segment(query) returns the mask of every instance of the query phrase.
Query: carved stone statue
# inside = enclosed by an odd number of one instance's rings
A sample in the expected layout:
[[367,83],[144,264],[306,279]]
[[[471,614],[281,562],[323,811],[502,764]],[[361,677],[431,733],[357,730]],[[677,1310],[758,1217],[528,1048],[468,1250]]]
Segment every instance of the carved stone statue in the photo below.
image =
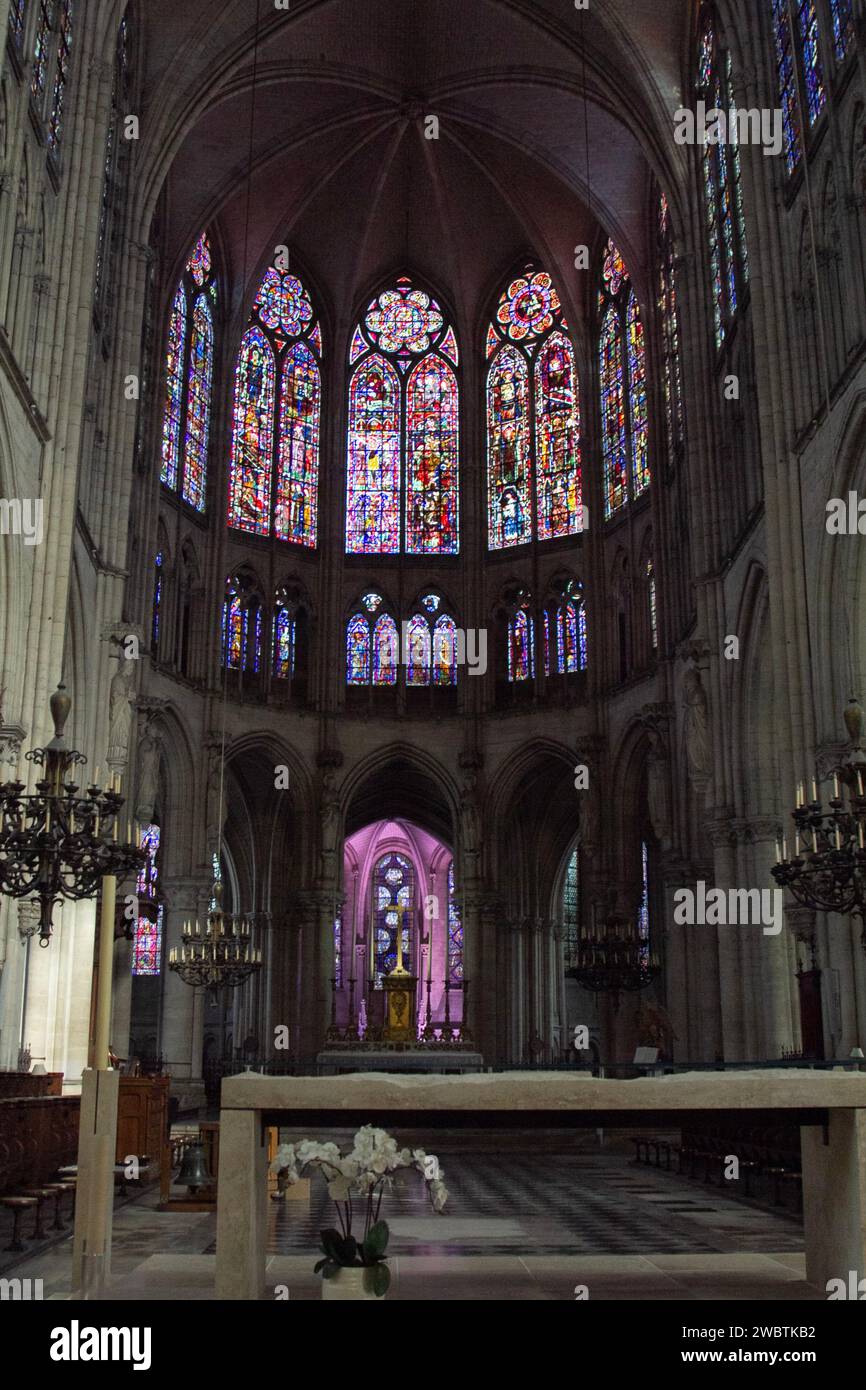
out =
[[[211,746],[209,760],[206,800],[206,831],[208,855],[215,854],[220,836],[220,812],[223,752],[221,746],[216,744]],[[225,815],[225,804],[223,799],[223,818]]]
[[649,730],[650,748],[647,760],[647,798],[649,818],[655,835],[663,849],[671,848],[671,820],[668,775],[668,761],[664,740],[657,730]]
[[708,701],[699,670],[694,668],[687,671],[683,679],[683,695],[685,707],[685,740],[688,772],[690,779],[697,787],[705,789],[712,777],[713,766],[709,724]]
[[460,804],[460,834],[463,857],[464,873],[466,877],[473,877],[477,875],[481,844],[480,818],[475,790],[477,778],[471,773],[467,778],[463,788]]
[[121,654],[119,661],[119,667],[111,681],[109,696],[109,731],[107,761],[110,767],[121,771],[125,768],[128,758],[134,706],[135,663]]
[[320,844],[321,848],[320,877],[329,880],[333,877],[336,865],[336,855],[340,816],[340,799],[335,787],[334,773],[329,770],[324,773],[322,781],[322,792],[320,808]]
[[158,796],[160,744],[148,723],[145,727],[138,746],[138,777],[135,816],[140,823],[145,824],[152,820],[156,801]]

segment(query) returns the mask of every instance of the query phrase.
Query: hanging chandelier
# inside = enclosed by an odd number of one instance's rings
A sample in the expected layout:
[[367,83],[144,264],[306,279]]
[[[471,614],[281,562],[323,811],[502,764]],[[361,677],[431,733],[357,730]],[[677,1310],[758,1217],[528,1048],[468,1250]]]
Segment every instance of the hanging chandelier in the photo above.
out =
[[838,766],[832,771],[833,795],[828,800],[826,810],[819,797],[817,781],[811,780],[811,800],[807,799],[805,784],[800,782],[792,815],[794,823],[793,857],[789,858],[787,836],[777,846],[777,862],[771,873],[780,887],[788,887],[798,902],[814,910],[856,916],[861,922],[863,947],[866,951],[866,763],[860,750],[864,712],[854,699],[845,712],[845,720],[855,753],[853,761]]
[[72,703],[62,683],[50,699],[55,738],[45,747],[28,751],[25,759],[44,771],[31,793],[21,781],[0,783],[0,891],[16,899],[36,899],[40,905],[39,945],[47,948],[52,934],[54,907],[63,900],[79,901],[95,897],[105,876],[127,877],[137,873],[146,858],[136,845],[117,843],[117,817],[125,802],[114,785],[107,791],[94,784],[84,788],[72,780],[74,768],[86,765],[86,757],[66,744],[64,731]]
[[208,915],[205,931],[201,931],[198,921],[186,923],[181,934],[181,946],[172,948],[169,954],[169,968],[177,974],[183,982],[193,987],[203,987],[216,994],[223,988],[237,988],[262,968],[262,952],[250,944],[251,923],[249,918],[225,913],[222,907],[222,883],[214,884],[214,904]]
[[565,977],[574,979],[584,988],[594,993],[611,993],[615,998],[621,993],[633,993],[647,988],[660,974],[660,962],[639,933],[637,922],[620,913],[614,911],[587,927],[578,926],[577,934],[565,943]]

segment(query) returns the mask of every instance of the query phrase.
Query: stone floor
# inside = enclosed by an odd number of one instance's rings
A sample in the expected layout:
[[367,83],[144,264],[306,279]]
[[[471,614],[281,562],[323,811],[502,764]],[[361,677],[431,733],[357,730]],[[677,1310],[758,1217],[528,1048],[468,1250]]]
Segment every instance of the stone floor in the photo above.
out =
[[[531,1153],[524,1135],[489,1152],[490,1136],[460,1135],[439,1148],[451,1197],[444,1215],[432,1213],[420,1177],[408,1176],[386,1198],[391,1237],[392,1298],[407,1300],[574,1300],[579,1285],[592,1300],[823,1300],[825,1294],[806,1283],[800,1218],[740,1203],[716,1187],[631,1163],[628,1154],[614,1145],[600,1152],[595,1136],[584,1136],[582,1151],[564,1150],[562,1136],[539,1136]],[[216,1225],[214,1215],[159,1213],[153,1190],[115,1210],[112,1299],[124,1300],[206,1300],[213,1297]],[[332,1220],[323,1185],[314,1179],[311,1200],[269,1204],[268,1296],[305,1300],[320,1298],[320,1282],[311,1270],[317,1257],[318,1231]],[[68,1237],[42,1253],[18,1259],[15,1275],[43,1279],[45,1298],[68,1298],[72,1241]]]

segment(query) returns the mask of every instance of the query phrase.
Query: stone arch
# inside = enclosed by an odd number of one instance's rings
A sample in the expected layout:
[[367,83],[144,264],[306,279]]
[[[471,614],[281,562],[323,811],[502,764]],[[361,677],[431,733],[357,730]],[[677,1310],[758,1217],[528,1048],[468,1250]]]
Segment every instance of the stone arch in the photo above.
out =
[[[816,574],[817,611],[812,615],[816,669],[829,673],[829,678],[819,683],[817,715],[819,738],[832,741],[845,737],[840,713],[848,697],[854,694],[866,699],[866,632],[857,617],[866,593],[866,559],[859,536],[831,535],[821,525]],[[861,497],[866,495],[866,390],[862,389],[851,400],[845,417],[841,422],[831,456],[836,460],[833,475],[829,481],[829,497],[846,500],[851,490]]]

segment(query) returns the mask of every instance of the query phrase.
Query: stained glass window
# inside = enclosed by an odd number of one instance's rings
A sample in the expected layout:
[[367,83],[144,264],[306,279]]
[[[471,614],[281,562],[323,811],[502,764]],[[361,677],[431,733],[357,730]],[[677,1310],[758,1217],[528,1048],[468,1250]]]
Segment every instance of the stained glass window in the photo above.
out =
[[[738,136],[732,132],[727,139],[727,126],[720,126],[718,143],[704,142],[702,156],[702,177],[707,245],[711,280],[716,347],[723,345],[740,302],[749,274],[740,154]],[[708,105],[736,118],[731,54],[719,47],[712,15],[708,9],[705,13],[697,76],[698,93]]]
[[430,628],[427,618],[419,614],[409,621],[406,634],[407,648],[406,684],[410,686],[429,686],[431,677],[432,647]]
[[464,948],[464,935],[460,911],[456,896],[454,863],[452,859],[448,872],[448,969],[449,979],[453,982],[462,981],[464,976],[463,952]]
[[782,110],[785,153],[788,172],[792,173],[799,163],[802,151],[801,126],[800,121],[795,54],[788,9],[789,0],[772,0],[777,81]]
[[373,630],[372,645],[372,682],[374,686],[394,686],[397,681],[397,670],[400,654],[400,644],[396,621],[388,614],[384,614],[376,620]]
[[347,684],[352,685],[369,685],[371,680],[371,636],[369,622],[362,614],[356,614],[349,622],[347,630]]
[[278,593],[274,616],[273,645],[273,674],[277,680],[290,680],[294,674],[296,646],[296,617]]
[[650,485],[648,410],[644,332],[640,308],[624,260],[613,243],[609,241],[604,257],[600,297],[599,357],[605,500],[605,517],[611,517],[632,498],[639,496]]
[[551,673],[551,628],[550,613],[545,609],[542,616],[543,632],[542,636],[543,652],[543,665],[545,677],[549,677]]
[[275,430],[275,388],[276,366],[272,347],[261,329],[253,326],[246,334],[242,342],[236,370],[233,415],[233,436],[230,475],[229,526],[263,536],[269,535],[273,445]]
[[314,544],[317,528],[318,464],[321,398],[319,367],[313,352],[307,344],[299,342],[286,354],[282,367],[279,457],[274,527],[277,538],[307,545]]
[[582,599],[579,603],[577,608],[578,620],[578,649],[580,670],[586,670],[588,660],[587,609],[586,601]]
[[455,686],[457,682],[457,628],[454,619],[447,614],[443,614],[435,621],[433,629],[433,685],[438,686]]
[[63,131],[63,121],[64,103],[69,75],[73,30],[73,0],[60,0],[60,6],[55,73],[47,131],[47,143],[50,149],[56,152],[60,145]]
[[[133,945],[132,974],[136,976],[158,976],[161,970],[163,907],[160,902],[156,910],[156,921],[150,921],[148,916],[141,914],[137,917]],[[150,824],[143,828],[139,846],[147,855],[139,874],[137,884],[137,896],[151,904],[156,904],[159,884],[159,867],[158,860],[161,838],[161,830],[158,824]]]
[[382,987],[382,977],[390,973],[397,964],[397,932],[401,929],[403,964],[409,970],[412,964],[415,884],[415,875],[413,866],[409,859],[395,852],[382,857],[375,866],[372,878],[374,929],[372,946],[374,983],[377,989]]
[[525,608],[520,608],[509,623],[508,636],[508,680],[514,683],[523,682],[535,678],[534,621],[531,615]]
[[[223,879],[221,862],[218,854],[215,851],[212,856],[212,881],[214,889],[222,885]],[[218,904],[215,890],[209,905],[209,911],[216,911]]]
[[258,673],[260,666],[262,635],[262,608],[261,601],[250,580],[243,576],[228,580],[223,609],[223,663],[231,670]]
[[502,294],[487,336],[487,356],[490,362],[487,380],[488,548],[500,549],[529,542],[534,535],[541,541],[574,534],[582,529],[580,422],[579,391],[575,358],[557,293],[547,272],[528,267],[524,274],[515,278]]
[[673,230],[666,196],[662,192],[659,203],[658,245],[659,285],[658,304],[663,356],[663,379],[666,429],[669,461],[674,462],[679,456],[684,443],[684,419],[678,307]]
[[548,337],[539,354],[535,369],[537,528],[538,540],[569,535],[582,529],[579,396],[574,352],[571,344],[564,334],[557,332]]
[[442,357],[429,353],[414,370],[409,380],[407,393],[406,458],[406,552],[410,554],[455,554],[458,548],[457,481],[458,437],[458,389],[454,371]]
[[55,6],[56,0],[39,0],[39,10],[35,38],[31,87],[38,108],[42,110],[46,90],[48,65],[50,53]]
[[569,857],[563,882],[562,897],[562,910],[563,922],[567,941],[576,940],[579,927],[580,898],[579,891],[579,851],[576,846]]
[[650,485],[650,473],[648,455],[648,418],[644,334],[637,297],[632,289],[629,297],[628,311],[629,410],[631,426],[632,466],[632,481],[633,495],[638,496]]
[[335,984],[336,988],[342,988],[342,920],[341,916],[337,916],[334,922],[333,932],[334,952],[334,970]]
[[235,529],[314,548],[317,540],[319,447],[321,414],[321,331],[307,290],[296,276],[272,267],[265,273],[254,303],[251,322],[241,343],[236,366],[232,441],[229,472],[228,525]]
[[626,460],[626,430],[623,353],[621,316],[612,303],[605,312],[600,335],[600,364],[603,462],[604,466],[605,516],[610,517],[626,503],[628,495],[628,472]]
[[459,547],[458,478],[459,464],[458,385],[454,369],[458,362],[456,338],[436,301],[405,277],[371,302],[353,337],[349,364],[355,367],[349,387],[346,550],[356,554],[456,554]]
[[648,968],[650,961],[650,922],[649,899],[649,852],[647,842],[641,842],[641,897],[638,909],[638,916],[637,925],[640,944],[639,955],[642,966]]
[[853,43],[854,32],[852,0],[830,0],[833,29],[834,54],[838,63],[844,61]]
[[214,309],[217,293],[208,237],[203,231],[195,245],[173,299],[169,325],[166,365],[166,393],[163,414],[161,482],[195,510],[201,512],[205,510],[215,351]]
[[160,551],[155,558],[154,587],[152,618],[152,649],[154,656],[157,656],[159,648],[162,595],[163,589],[163,555]]
[[814,124],[826,104],[826,94],[820,45],[818,16],[815,0],[799,0],[799,22],[803,70],[803,77],[810,126]]
[[650,559],[647,563],[647,583],[649,610],[651,645],[653,651],[657,650],[658,642],[657,597],[653,563]]
[[190,353],[182,498],[199,512],[204,510],[213,371],[214,347],[214,329],[209,297],[204,291],[198,298],[194,309]]
[[400,546],[401,470],[400,409],[400,383],[394,368],[377,354],[364,359],[351,380],[349,406],[349,454],[347,484],[347,550],[351,553],[398,553]]
[[9,13],[9,23],[10,35],[17,50],[21,49],[25,25],[26,13],[26,0],[12,0]]
[[530,541],[532,524],[530,483],[528,366],[522,354],[511,345],[502,347],[489,372],[487,399],[488,447],[489,547],[496,550]]
[[176,292],[170,320],[167,360],[167,395],[164,413],[161,482],[172,490],[176,490],[179,470],[181,420],[183,413],[184,369],[186,334],[186,296],[182,284]]

